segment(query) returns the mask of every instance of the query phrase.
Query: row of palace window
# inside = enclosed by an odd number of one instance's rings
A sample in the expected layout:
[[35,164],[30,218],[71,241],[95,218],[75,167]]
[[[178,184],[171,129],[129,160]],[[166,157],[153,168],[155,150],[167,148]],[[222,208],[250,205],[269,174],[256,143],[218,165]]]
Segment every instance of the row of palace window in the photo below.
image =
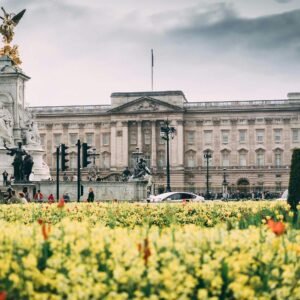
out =
[[[196,151],[188,151],[185,156],[185,163],[186,167],[191,168],[197,167],[196,156]],[[104,169],[110,169],[110,152],[102,152],[100,158],[100,167]],[[238,165],[245,168],[248,164],[248,153],[245,149],[238,152]],[[256,152],[256,166],[263,167],[265,164],[265,151],[261,149]],[[157,151],[157,167],[162,168],[166,166],[166,160],[165,151]],[[230,152],[226,150],[221,152],[221,166],[226,167],[230,167]],[[282,166],[283,151],[277,149],[274,153],[274,166],[278,167]],[[70,168],[77,168],[77,157],[76,153],[70,153],[69,160],[69,164]],[[143,156],[149,168],[151,165],[151,154],[147,153]],[[136,163],[136,158],[130,155],[129,167],[134,167]],[[213,167],[213,160],[214,154],[209,161],[209,165]],[[206,160],[203,159],[203,166],[206,166]]]
[[[211,145],[213,142],[213,130],[204,130],[204,145]],[[238,142],[241,144],[247,143],[248,139],[248,131],[243,129],[244,130],[238,130]],[[230,130],[221,130],[221,144],[229,144],[231,140],[230,134]],[[256,129],[256,143],[265,143],[265,129]],[[186,131],[186,140],[187,144],[195,144],[196,140],[196,131]],[[282,143],[282,129],[273,129],[273,139],[274,143]],[[297,129],[291,129],[291,133],[292,143],[300,143],[300,129],[296,128]],[[110,133],[108,132],[106,133],[102,133],[101,138],[101,142],[102,146],[110,146]],[[147,145],[151,144],[151,131],[144,130],[143,133],[143,144]],[[95,133],[86,133],[84,141],[91,145],[95,145]],[[137,145],[137,131],[131,131],[129,137],[129,141],[130,145]],[[75,145],[79,137],[78,133],[69,133],[69,145]],[[62,133],[53,133],[53,144],[58,145],[62,143]],[[42,145],[45,145],[45,136],[43,133],[41,136],[41,141]],[[164,144],[164,140],[158,137],[158,144]]]
[[[248,131],[245,129],[240,129],[242,130],[238,130],[238,140],[240,144],[245,144],[248,140]],[[264,143],[265,141],[265,129],[257,129],[255,130],[256,134],[256,143]],[[230,142],[230,130],[221,130],[221,136],[220,136],[222,145],[223,144],[229,144]],[[205,130],[204,133],[204,144],[209,145],[213,143],[213,131],[211,130]],[[282,134],[283,130],[281,129],[274,129],[273,132],[273,139],[274,143],[282,143]],[[195,131],[187,131],[186,134],[187,132],[186,138],[187,144],[195,144],[195,139],[196,135]],[[291,133],[292,135],[292,143],[296,143],[300,142],[300,129],[292,129]]]
[[[185,160],[185,164],[188,168],[192,168],[197,166],[196,163],[196,152],[194,151],[188,151],[186,154]],[[238,152],[238,165],[242,167],[246,167],[248,164],[248,151],[244,150],[242,150]],[[262,149],[260,149],[255,152],[256,156],[256,166],[262,167],[265,166],[265,151]],[[283,151],[279,149],[278,149],[274,151],[274,164],[277,168],[278,167],[282,166],[283,162]],[[221,166],[225,167],[229,167],[230,165],[230,152],[226,150],[225,150],[221,152]],[[209,160],[209,165],[213,167],[213,154],[211,153],[212,154],[210,159]],[[205,167],[206,163],[206,160],[203,160],[203,164]]]

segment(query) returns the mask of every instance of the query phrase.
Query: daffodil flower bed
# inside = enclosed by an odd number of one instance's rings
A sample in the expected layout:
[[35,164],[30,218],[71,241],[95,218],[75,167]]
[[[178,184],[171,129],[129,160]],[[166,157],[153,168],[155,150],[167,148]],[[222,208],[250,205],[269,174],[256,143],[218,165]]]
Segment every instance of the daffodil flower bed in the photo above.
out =
[[226,299],[266,299],[300,299],[300,236],[298,230],[287,228],[286,234],[276,235],[265,225],[258,227],[252,226],[243,230],[237,229],[229,230],[222,226],[211,228],[204,228],[194,225],[173,225],[164,228],[143,226],[132,229],[119,227],[113,229],[102,225],[91,226],[87,221],[73,221],[69,218],[65,218],[55,225],[50,225],[41,220],[29,225],[0,221],[0,292],[8,299],[68,299],[72,300],[97,299]]
[[251,225],[260,225],[263,220],[271,218],[277,221],[284,221],[289,223],[292,220],[293,214],[286,202],[274,202],[262,201],[260,202],[251,201],[230,203],[219,202],[179,204],[151,204],[113,203],[79,203],[81,204],[74,203],[66,204],[59,208],[57,203],[51,204],[5,205],[0,205],[0,219],[9,222],[13,222],[27,224],[35,223],[38,219],[42,219],[48,223],[55,224],[66,218],[72,221],[86,221],[92,226],[100,224],[113,228],[118,227],[152,226],[155,225],[161,227],[176,225],[194,224],[198,226],[207,227],[213,227],[219,224],[226,224],[230,228],[246,228]]
[[269,202],[209,203],[152,205],[117,203],[106,204],[100,203],[76,203],[66,204],[62,201],[58,204],[0,205],[0,300],[26,299],[83,299],[206,299],[261,299],[300,299],[300,244],[299,225],[285,202]]

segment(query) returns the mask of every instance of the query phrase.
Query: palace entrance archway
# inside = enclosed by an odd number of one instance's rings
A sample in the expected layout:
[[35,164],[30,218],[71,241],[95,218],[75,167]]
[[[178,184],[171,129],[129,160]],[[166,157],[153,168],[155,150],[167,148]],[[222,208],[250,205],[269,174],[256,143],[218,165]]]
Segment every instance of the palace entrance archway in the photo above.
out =
[[249,193],[250,191],[250,184],[248,179],[246,178],[240,178],[237,182],[237,190],[238,190],[242,193]]

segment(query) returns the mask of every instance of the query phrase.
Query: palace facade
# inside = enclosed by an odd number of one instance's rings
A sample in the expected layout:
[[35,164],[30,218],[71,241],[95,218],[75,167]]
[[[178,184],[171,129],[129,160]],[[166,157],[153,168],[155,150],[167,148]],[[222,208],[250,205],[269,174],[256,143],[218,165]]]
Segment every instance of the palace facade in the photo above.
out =
[[161,137],[160,130],[167,119],[176,130],[175,135],[170,141],[171,190],[186,190],[202,193],[206,193],[207,173],[207,162],[203,155],[208,151],[211,155],[209,162],[209,191],[220,192],[225,178],[229,191],[283,191],[288,185],[292,150],[300,146],[300,93],[289,93],[287,99],[279,100],[230,101],[214,102],[188,102],[182,91],[154,92],[112,93],[110,105],[55,106],[31,107],[38,123],[42,144],[46,152],[44,159],[50,167],[54,176],[56,165],[56,146],[64,142],[69,148],[70,157],[68,175],[75,174],[77,165],[76,143],[78,139],[91,145],[98,156],[94,156],[94,164],[82,172],[85,179],[87,174],[96,171],[102,177],[116,172],[121,173],[127,165],[132,169],[136,160],[135,152],[141,152],[153,174],[153,180],[156,189],[166,187],[166,142]]

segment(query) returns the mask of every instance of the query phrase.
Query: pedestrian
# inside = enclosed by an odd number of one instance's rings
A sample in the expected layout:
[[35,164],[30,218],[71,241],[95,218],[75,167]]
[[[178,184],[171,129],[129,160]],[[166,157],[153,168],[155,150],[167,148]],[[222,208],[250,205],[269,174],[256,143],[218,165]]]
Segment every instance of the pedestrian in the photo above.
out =
[[29,201],[30,203],[30,198],[29,194],[28,189],[27,187],[24,187],[22,192],[24,193],[24,196],[28,203]]
[[94,193],[92,188],[90,186],[87,200],[87,202],[94,202]]
[[6,170],[4,170],[3,174],[2,172],[3,178],[3,185],[6,186],[7,186],[8,178],[8,174]]
[[36,199],[36,202],[43,202],[43,195],[39,189],[35,195],[34,196],[35,201]]
[[68,193],[66,191],[63,195],[63,198],[65,202],[70,202],[70,197]]
[[11,197],[9,198],[7,203],[10,204],[16,204],[21,203],[20,197],[19,199],[16,195],[16,194],[15,190],[12,190],[11,193]]
[[49,204],[54,203],[54,197],[52,193],[48,196],[48,203],[51,203]]
[[28,202],[26,198],[25,199],[25,194],[22,192],[19,193],[19,198],[20,202],[18,203],[24,204],[28,204]]

